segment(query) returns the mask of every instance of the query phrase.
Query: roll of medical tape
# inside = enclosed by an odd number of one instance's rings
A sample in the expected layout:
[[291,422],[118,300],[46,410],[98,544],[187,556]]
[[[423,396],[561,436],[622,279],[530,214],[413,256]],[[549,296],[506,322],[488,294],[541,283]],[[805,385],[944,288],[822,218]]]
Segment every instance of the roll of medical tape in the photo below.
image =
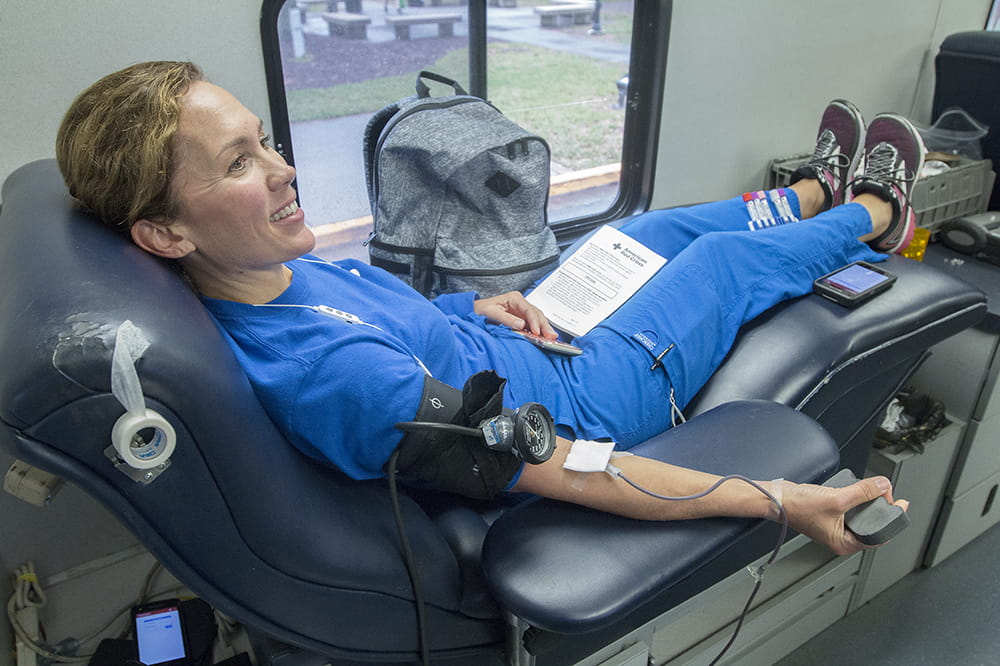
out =
[[[175,447],[176,437],[173,427],[157,412],[147,409],[144,414],[125,413],[115,423],[112,430],[112,443],[122,460],[130,466],[137,469],[149,469],[157,466],[168,460]],[[141,435],[144,430],[153,434],[149,437]]]

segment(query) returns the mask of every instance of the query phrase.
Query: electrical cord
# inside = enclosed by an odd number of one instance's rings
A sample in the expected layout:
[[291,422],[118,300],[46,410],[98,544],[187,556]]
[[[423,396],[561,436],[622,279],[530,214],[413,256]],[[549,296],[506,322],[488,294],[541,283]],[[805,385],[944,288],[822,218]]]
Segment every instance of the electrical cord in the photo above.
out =
[[429,648],[427,642],[426,628],[425,607],[418,571],[403,521],[398,495],[396,477],[396,470],[399,453],[398,447],[390,456],[387,466],[387,477],[394,518],[403,553],[404,560],[410,580],[413,593],[417,624],[418,640],[421,662],[425,666],[429,666],[430,662]]
[[47,600],[34,569],[33,563],[29,561],[15,569],[14,591],[7,605],[7,613],[9,621],[18,639],[30,650],[41,657],[60,663],[71,663],[88,661],[93,655],[66,656],[54,653],[31,637],[18,619],[18,611],[30,608],[40,609],[45,606]]
[[[59,663],[70,663],[87,662],[93,657],[93,653],[77,655],[63,655],[53,652],[44,645],[31,638],[17,618],[17,611],[29,607],[42,608],[48,601],[35,573],[33,563],[29,561],[14,570],[15,578],[15,588],[7,606],[7,615],[10,623],[19,640],[30,650],[41,657]],[[123,616],[130,612],[133,606],[142,605],[150,595],[153,582],[156,575],[163,567],[157,561],[147,574],[138,599],[120,609],[109,621],[99,628],[76,640],[77,645],[84,645],[103,634]],[[124,638],[130,634],[131,628],[127,623],[118,636]]]
[[711,662],[710,666],[716,665],[734,644],[762,585],[764,570],[775,561],[787,536],[788,524],[787,514],[780,500],[758,483],[742,475],[725,475],[703,492],[686,496],[672,496],[662,495],[641,486],[625,476],[620,469],[610,463],[607,468],[608,473],[641,492],[658,499],[670,501],[679,501],[699,499],[714,491],[726,482],[734,480],[747,483],[765,495],[776,507],[781,528],[777,542],[768,559],[755,570],[750,571],[756,582],[745,604],[729,639],[720,652]]

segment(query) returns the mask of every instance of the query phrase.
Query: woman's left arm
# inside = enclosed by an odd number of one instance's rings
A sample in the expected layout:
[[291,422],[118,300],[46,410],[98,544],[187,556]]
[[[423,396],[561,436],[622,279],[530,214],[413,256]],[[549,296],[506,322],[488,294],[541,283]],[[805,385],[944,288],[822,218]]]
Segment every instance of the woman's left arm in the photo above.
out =
[[[563,465],[572,443],[561,438],[552,457],[540,465],[525,465],[512,491],[530,493],[641,520],[681,520],[720,516],[729,517],[777,518],[769,499],[751,485],[737,481],[725,482],[713,492],[699,499],[668,501],[654,498],[603,472],[585,474],[566,470]],[[844,514],[848,509],[881,496],[905,509],[909,506],[905,500],[893,500],[891,483],[884,477],[869,477],[843,489],[782,481],[782,501],[790,526],[838,554],[847,554],[866,548],[846,528]],[[638,456],[623,456],[614,461],[625,476],[639,485],[662,495],[686,496],[702,492],[719,480],[718,476]],[[773,482],[757,481],[758,485],[770,492],[774,491]]]

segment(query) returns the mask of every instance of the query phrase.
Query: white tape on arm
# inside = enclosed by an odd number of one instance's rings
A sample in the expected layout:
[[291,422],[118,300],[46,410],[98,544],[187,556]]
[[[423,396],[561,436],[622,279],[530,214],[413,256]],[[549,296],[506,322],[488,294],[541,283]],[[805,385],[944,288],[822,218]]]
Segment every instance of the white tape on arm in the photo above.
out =
[[766,518],[777,521],[781,520],[784,478],[778,478],[771,481],[770,486],[770,491],[774,500],[769,506]]
[[586,440],[575,440],[572,445],[569,453],[563,464],[564,468],[572,471],[583,472],[604,472],[609,463],[615,446],[614,442],[598,442]]

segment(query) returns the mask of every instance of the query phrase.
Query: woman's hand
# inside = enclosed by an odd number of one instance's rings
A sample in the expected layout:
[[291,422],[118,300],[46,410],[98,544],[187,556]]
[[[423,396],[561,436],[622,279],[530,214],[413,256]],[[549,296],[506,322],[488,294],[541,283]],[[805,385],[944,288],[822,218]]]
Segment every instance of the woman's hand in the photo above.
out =
[[842,488],[804,484],[786,484],[783,489],[782,503],[788,516],[790,527],[827,547],[838,555],[850,554],[871,546],[863,545],[846,527],[844,517],[846,511],[869,500],[882,496],[891,504],[895,504],[906,510],[909,503],[905,500],[893,500],[890,481],[884,477],[871,477]]
[[540,309],[530,304],[520,292],[514,291],[492,297],[474,301],[474,311],[494,323],[505,325],[516,331],[527,331],[546,338],[555,339],[558,335]]

